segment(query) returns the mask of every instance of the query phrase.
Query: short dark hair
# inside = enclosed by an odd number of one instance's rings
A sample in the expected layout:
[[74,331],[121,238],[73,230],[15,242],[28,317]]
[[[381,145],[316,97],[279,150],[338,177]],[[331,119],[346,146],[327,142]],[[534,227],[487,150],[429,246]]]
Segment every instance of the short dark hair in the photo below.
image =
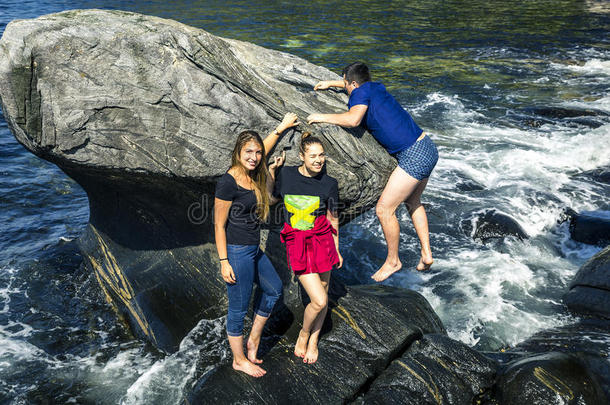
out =
[[343,68],[342,75],[350,84],[353,80],[360,85],[361,84],[372,80],[369,72],[369,68],[364,63],[360,62],[355,62],[350,64]]

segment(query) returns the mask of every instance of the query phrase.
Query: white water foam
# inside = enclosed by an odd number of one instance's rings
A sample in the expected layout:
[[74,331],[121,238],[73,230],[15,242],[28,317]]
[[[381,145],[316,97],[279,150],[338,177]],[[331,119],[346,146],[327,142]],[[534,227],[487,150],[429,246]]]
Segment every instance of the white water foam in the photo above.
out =
[[557,69],[561,69],[570,71],[585,75],[590,75],[594,76],[599,75],[610,75],[610,60],[591,59],[587,61],[583,64],[570,64],[552,63],[551,66]]
[[[172,404],[178,404],[187,390],[187,385],[193,381],[195,374],[204,375],[226,359],[228,354],[226,339],[224,333],[224,317],[214,320],[202,320],[183,340],[178,351],[152,364],[128,389],[126,395],[122,398],[120,403],[124,405],[134,405],[155,403]],[[199,369],[203,364],[204,370]]]

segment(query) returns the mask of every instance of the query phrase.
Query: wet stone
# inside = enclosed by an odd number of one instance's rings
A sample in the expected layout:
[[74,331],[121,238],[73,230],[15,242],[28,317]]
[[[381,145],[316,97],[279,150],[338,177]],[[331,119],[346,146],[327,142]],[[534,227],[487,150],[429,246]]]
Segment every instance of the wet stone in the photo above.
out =
[[586,213],[579,213],[572,215],[570,222],[570,234],[572,239],[584,243],[601,246],[607,246],[610,242],[610,217],[605,216],[605,213],[588,212]]
[[263,354],[263,368],[268,372],[264,378],[255,379],[233,370],[230,363],[223,365],[210,375],[203,376],[186,399],[191,404],[206,402],[213,403],[246,403],[257,398],[262,398],[268,403],[310,404],[314,403],[339,404],[356,398],[364,387],[386,368],[390,362],[414,341],[427,333],[445,333],[444,327],[426,300],[417,292],[396,288],[384,288],[369,286],[348,287],[344,296],[332,298],[319,345],[319,357],[316,363],[309,365],[303,363],[293,352],[299,325],[284,335],[268,353]]
[[478,398],[489,395],[494,382],[498,365],[495,361],[461,343],[439,334],[428,334],[411,345],[399,359],[394,360],[386,370],[373,382],[368,391],[359,402],[364,404],[471,404]]
[[564,297],[563,301],[572,311],[610,319],[610,245],[590,259],[581,267],[570,284],[568,293]]
[[528,235],[518,222],[507,214],[501,213],[494,209],[490,209],[480,213],[476,213],[470,218],[463,220],[461,224],[462,229],[466,234],[470,236],[475,240],[486,242],[492,239],[500,239],[508,236],[512,236],[521,239],[527,239]]
[[500,404],[554,404],[558,403],[571,404],[602,404],[607,403],[607,399],[603,391],[595,379],[578,359],[569,354],[557,352],[550,352],[543,354],[537,355],[518,360],[510,364],[504,371],[497,384],[496,398]]

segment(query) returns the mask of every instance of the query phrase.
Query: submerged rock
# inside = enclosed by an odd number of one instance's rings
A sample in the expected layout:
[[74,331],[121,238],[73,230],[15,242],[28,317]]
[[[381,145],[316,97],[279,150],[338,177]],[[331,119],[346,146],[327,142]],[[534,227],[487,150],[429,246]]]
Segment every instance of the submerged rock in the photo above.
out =
[[582,266],[570,284],[568,293],[564,296],[564,302],[573,312],[589,314],[605,318],[610,319],[610,245],[590,259]]
[[355,398],[390,362],[416,340],[426,333],[445,333],[444,327],[426,300],[418,293],[398,288],[370,286],[349,287],[341,296],[332,298],[319,346],[319,357],[316,363],[308,365],[292,353],[300,325],[295,325],[264,357],[264,367],[268,374],[259,380],[234,371],[230,364],[223,365],[213,373],[203,376],[186,398],[186,403],[249,403],[254,398],[262,398],[265,403],[276,404],[344,403]]
[[577,177],[584,177],[593,179],[595,181],[606,184],[610,184],[610,167],[606,166],[583,172],[578,174]]
[[375,380],[362,400],[363,404],[469,404],[475,403],[475,399],[484,395],[489,396],[494,383],[498,364],[464,344],[451,339],[444,335],[429,334],[413,343],[399,359],[394,360],[388,368]]
[[471,218],[463,220],[461,224],[463,231],[474,239],[485,242],[491,239],[503,238],[509,236],[513,236],[522,239],[527,239],[528,235],[518,222],[513,218],[494,209],[490,209],[480,213],[475,213]]
[[598,215],[594,212],[572,214],[570,222],[570,230],[571,238],[580,242],[594,245],[603,246],[610,244],[610,217]]
[[[296,112],[303,120],[310,112],[346,110],[346,95],[336,92],[313,92],[317,80],[339,78],[336,74],[297,57],[244,42],[216,37],[202,30],[160,18],[119,11],[74,10],[28,20],[11,21],[0,40],[0,100],[7,123],[18,141],[36,155],[56,164],[86,190],[90,205],[90,222],[80,242],[84,258],[110,300],[125,314],[134,332],[165,351],[173,351],[201,317],[219,317],[226,309],[225,286],[220,277],[213,238],[212,218],[214,183],[229,167],[231,153],[238,132],[252,128],[264,136],[276,126],[287,111]],[[329,174],[339,179],[342,219],[344,223],[375,203],[393,167],[393,160],[369,134],[326,125],[310,127],[305,124],[284,135],[275,151],[287,150],[287,164],[297,164],[300,131],[308,130],[325,140]],[[296,301],[277,232],[272,221],[271,230],[264,235],[266,249],[287,285],[284,302],[290,305]]]
[[530,110],[535,114],[544,117],[553,118],[557,118],[561,119],[566,118],[585,117],[606,116],[610,115],[606,112],[601,110],[591,109],[568,108],[560,107],[537,107]]

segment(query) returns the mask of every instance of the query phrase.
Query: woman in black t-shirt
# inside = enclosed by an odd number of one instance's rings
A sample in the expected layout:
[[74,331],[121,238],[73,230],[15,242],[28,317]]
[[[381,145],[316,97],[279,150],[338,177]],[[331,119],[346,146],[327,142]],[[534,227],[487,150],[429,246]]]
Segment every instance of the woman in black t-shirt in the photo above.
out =
[[[263,362],[256,357],[264,325],[282,291],[282,283],[273,266],[265,254],[259,249],[260,235],[260,222],[267,218],[269,211],[270,194],[273,189],[275,171],[283,162],[284,157],[276,157],[267,170],[266,153],[272,149],[282,132],[298,124],[296,115],[288,112],[278,127],[263,141],[255,131],[245,131],[239,134],[232,155],[231,167],[219,180],[216,187],[214,215],[216,245],[221,265],[222,276],[226,283],[229,302],[227,320],[227,335],[233,355],[233,368],[255,377],[261,377],[267,372],[258,365]],[[243,322],[247,312],[254,281],[258,284],[263,292],[254,305],[254,317],[251,331],[247,343],[247,357],[243,349]]]
[[293,352],[306,363],[313,363],[317,361],[319,336],[327,311],[330,271],[334,266],[341,267],[343,261],[338,248],[338,181],[324,173],[325,155],[323,146],[320,140],[314,137],[304,137],[301,142],[300,157],[303,162],[301,166],[290,166],[282,168],[277,178],[273,195],[274,199],[283,198],[285,222],[280,238],[285,242],[290,266],[309,296],[311,302],[305,307],[303,324]]

